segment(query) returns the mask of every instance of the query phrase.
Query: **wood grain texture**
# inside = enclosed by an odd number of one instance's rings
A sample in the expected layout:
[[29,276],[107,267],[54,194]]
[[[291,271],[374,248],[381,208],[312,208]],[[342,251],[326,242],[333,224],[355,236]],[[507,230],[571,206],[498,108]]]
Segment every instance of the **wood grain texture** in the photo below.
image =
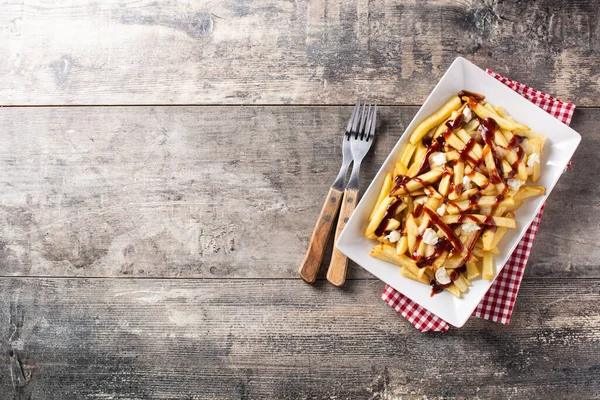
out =
[[332,251],[331,261],[327,270],[327,280],[331,283],[337,286],[342,286],[344,283],[346,278],[348,263],[348,258],[336,248],[335,244],[336,244],[340,235],[354,211],[358,202],[358,190],[350,189],[345,189],[343,197],[343,200],[338,219],[334,239],[334,247]]
[[136,399],[260,399],[336,398],[340,399],[429,398],[541,399],[595,398],[600,390],[600,280],[579,281],[565,280],[530,281],[523,285],[511,324],[506,326],[472,318],[464,328],[443,334],[421,334],[378,298],[383,285],[370,281],[351,281],[341,290],[321,280],[314,287],[299,280],[248,280],[30,279],[1,278],[0,283],[0,330],[2,348],[1,371],[15,370],[14,375],[0,374],[0,394],[20,393],[33,399],[80,399],[103,398]]
[[589,0],[565,1],[561,0],[517,1],[486,0],[382,1],[309,0],[289,1],[174,0],[170,2],[105,0],[97,1],[66,0],[54,5],[50,2],[9,0],[0,5],[0,67],[2,73],[0,92],[2,103],[15,105],[52,104],[349,104],[360,95],[368,95],[381,104],[421,104],[452,61],[460,54],[484,68],[490,68],[579,105],[600,106],[600,21],[596,2]]
[[[265,0],[75,1],[5,0],[0,6],[0,105],[148,105],[139,107],[84,107],[0,108],[0,352],[0,399],[387,399],[440,398],[531,399],[597,398],[600,391],[600,248],[600,187],[596,181],[600,166],[600,109],[578,109],[572,126],[584,136],[571,173],[564,174],[549,200],[510,326],[503,326],[472,318],[464,328],[441,335],[420,333],[379,299],[383,284],[351,263],[346,284],[341,290],[322,280],[307,286],[296,275],[324,197],[340,166],[342,129],[352,109],[338,104],[352,104],[358,95],[388,105],[420,105],[457,55],[580,105],[600,107],[600,19],[595,1],[440,0],[422,1]],[[363,191],[415,113],[417,106],[381,107],[377,141],[360,171]],[[297,105],[293,107],[267,106],[165,107],[152,104]]]
[[[2,275],[59,276],[129,276],[229,278],[295,278],[324,198],[341,164],[341,133],[352,107],[73,107],[65,108],[0,108],[0,270]],[[574,157],[573,171],[564,174],[550,197],[526,275],[530,277],[599,278],[597,238],[600,234],[599,189],[595,173],[600,170],[600,134],[597,129],[600,109],[578,109],[572,126],[583,135],[583,142]],[[415,113],[416,107],[381,107],[379,117],[378,137],[361,169],[361,186],[364,190]],[[370,277],[353,263],[349,267],[349,279]],[[330,254],[323,261],[327,266]]]
[[344,193],[343,191],[331,187],[327,195],[320,214],[319,215],[311,237],[305,257],[299,269],[299,274],[303,280],[309,283],[313,283],[317,278],[330,236],[335,226],[335,220],[338,214]]

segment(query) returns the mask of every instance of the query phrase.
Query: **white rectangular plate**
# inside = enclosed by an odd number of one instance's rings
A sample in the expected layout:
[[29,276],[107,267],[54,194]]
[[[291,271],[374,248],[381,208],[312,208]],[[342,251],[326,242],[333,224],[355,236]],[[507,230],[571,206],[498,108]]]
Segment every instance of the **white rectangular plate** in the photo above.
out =
[[365,269],[409,298],[454,326],[459,327],[464,325],[490,287],[493,282],[479,279],[473,281],[473,286],[459,299],[446,291],[430,298],[431,289],[427,286],[401,276],[397,266],[369,256],[371,249],[378,242],[363,237],[368,217],[376,201],[386,173],[392,171],[395,163],[408,140],[411,133],[419,123],[441,107],[449,98],[464,89],[484,95],[486,100],[495,106],[499,105],[506,109],[517,121],[546,136],[547,140],[541,160],[541,178],[536,184],[546,186],[546,195],[528,199],[522,207],[516,211],[517,230],[509,230],[498,246],[501,253],[494,258],[496,275],[500,272],[560,177],[581,140],[579,134],[498,81],[476,66],[462,58],[457,58],[452,64],[427,99],[391,152],[364,195],[337,242],[337,248]]

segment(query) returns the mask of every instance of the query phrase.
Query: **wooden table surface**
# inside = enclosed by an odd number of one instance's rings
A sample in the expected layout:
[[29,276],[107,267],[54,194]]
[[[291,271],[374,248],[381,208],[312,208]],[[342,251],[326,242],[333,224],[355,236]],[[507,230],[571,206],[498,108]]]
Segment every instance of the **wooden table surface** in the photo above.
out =
[[[419,398],[568,399],[600,398],[600,187],[597,176],[600,171],[600,15],[595,1],[437,0],[426,1],[262,0],[173,0],[0,1],[0,142],[0,399],[408,399]],[[365,95],[381,104],[377,141],[362,169],[363,190],[439,78],[457,55],[578,105],[572,125],[583,137],[572,171],[564,174],[549,199],[512,319],[508,326],[472,318],[465,327],[442,334],[421,334],[378,298],[384,285],[352,263],[347,284],[339,290],[321,278],[311,287],[296,276],[318,212],[341,161],[340,135],[356,97]]]

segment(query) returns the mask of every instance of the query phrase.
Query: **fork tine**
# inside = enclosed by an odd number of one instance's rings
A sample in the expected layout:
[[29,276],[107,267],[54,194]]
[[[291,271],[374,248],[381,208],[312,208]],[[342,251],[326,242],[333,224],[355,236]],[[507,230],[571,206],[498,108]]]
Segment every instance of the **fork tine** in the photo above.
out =
[[355,117],[353,120],[351,131],[352,135],[356,135],[357,130],[359,125],[360,117],[360,107],[361,109],[360,103],[360,99],[357,104],[358,108],[357,108]]
[[348,122],[345,133],[348,134],[350,133],[354,122],[358,114],[358,112],[360,108],[360,100],[358,99],[356,104],[354,108],[351,116]]
[[368,134],[368,131],[370,127],[371,113],[372,105],[370,104],[369,103],[368,108],[366,113],[366,117],[364,122],[361,126],[360,133],[360,140],[365,140]]
[[364,130],[364,126],[366,121],[368,112],[367,111],[367,104],[363,103],[359,126],[355,133],[355,139],[363,140],[362,139],[362,135]]
[[363,129],[361,129],[361,140],[367,141],[369,133],[371,125],[372,115],[372,105],[369,105],[366,122]]
[[368,126],[366,136],[366,140],[367,142],[373,138],[374,138],[375,134],[376,123],[377,111],[377,106],[375,103],[372,114],[370,117],[370,123]]

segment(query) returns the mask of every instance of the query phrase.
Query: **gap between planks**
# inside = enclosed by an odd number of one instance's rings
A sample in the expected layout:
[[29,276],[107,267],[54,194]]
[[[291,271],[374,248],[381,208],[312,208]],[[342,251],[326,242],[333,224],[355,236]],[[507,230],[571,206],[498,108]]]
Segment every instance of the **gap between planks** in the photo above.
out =
[[[180,104],[154,104],[150,103],[148,104],[85,104],[51,105],[0,105],[0,109],[5,108],[100,108],[104,107],[108,108],[127,107],[133,108],[140,107],[166,107],[170,108],[181,107],[257,107],[313,107],[317,108],[336,107],[352,107],[356,103],[334,104],[247,104],[188,104],[184,103]],[[380,107],[395,107],[399,108],[406,107],[421,107],[423,104],[390,104],[373,102]],[[600,106],[579,106],[575,104],[576,109],[584,109],[589,110],[600,109]]]
[[[235,277],[192,277],[158,276],[73,276],[33,275],[0,275],[0,279],[19,279],[23,280],[30,279],[79,279],[88,280],[93,279],[97,280],[101,279],[108,280],[182,280],[205,281],[262,281],[266,280],[279,281],[301,281],[301,277],[271,277],[257,278]],[[600,277],[542,277],[528,278],[524,277],[522,282],[538,281],[542,280],[547,281],[592,280],[600,280]],[[372,278],[349,278],[345,281],[379,281],[383,284],[386,283],[373,276]],[[315,282],[326,281],[326,278],[318,278]]]

